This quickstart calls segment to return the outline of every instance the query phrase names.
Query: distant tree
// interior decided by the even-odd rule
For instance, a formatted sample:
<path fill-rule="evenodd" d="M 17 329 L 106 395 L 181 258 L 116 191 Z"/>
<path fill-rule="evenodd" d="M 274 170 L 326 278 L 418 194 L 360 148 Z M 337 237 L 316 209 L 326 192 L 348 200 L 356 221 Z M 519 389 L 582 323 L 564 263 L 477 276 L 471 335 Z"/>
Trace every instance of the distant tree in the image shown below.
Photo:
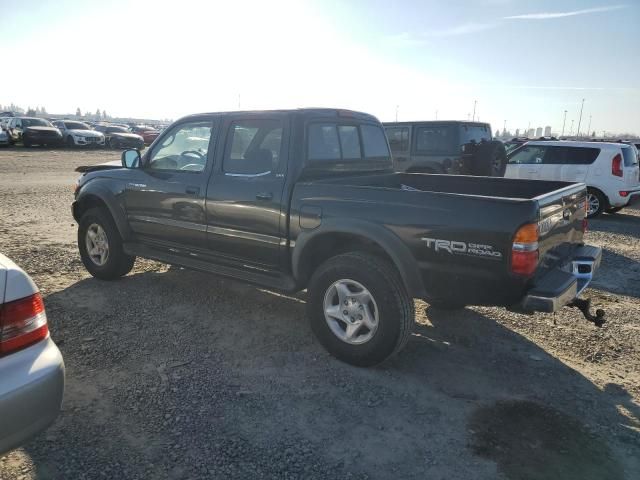
<path fill-rule="evenodd" d="M 41 113 L 44 115 L 48 114 L 47 113 L 46 109 L 44 108 L 46 107 L 41 107 Z"/>
<path fill-rule="evenodd" d="M 500 137 L 500 131 L 498 130 L 496 130 L 495 137 L 498 138 Z"/>
<path fill-rule="evenodd" d="M 37 114 L 36 110 L 35 110 L 30 107 L 28 107 L 26 114 L 28 116 L 36 116 Z"/>
<path fill-rule="evenodd" d="M 95 116 L 98 121 L 101 117 L 101 112 L 99 108 L 96 111 Z"/>
<path fill-rule="evenodd" d="M 103 109 L 102 114 L 103 119 L 105 119 L 106 121 L 107 117 L 107 113 L 105 109 L 104 111 Z"/>
<path fill-rule="evenodd" d="M 77 108 L 76 113 L 76 117 L 82 117 L 82 114 L 80 108 Z"/>
<path fill-rule="evenodd" d="M 593 131 L 591 135 L 592 138 L 596 138 L 596 131 Z"/>

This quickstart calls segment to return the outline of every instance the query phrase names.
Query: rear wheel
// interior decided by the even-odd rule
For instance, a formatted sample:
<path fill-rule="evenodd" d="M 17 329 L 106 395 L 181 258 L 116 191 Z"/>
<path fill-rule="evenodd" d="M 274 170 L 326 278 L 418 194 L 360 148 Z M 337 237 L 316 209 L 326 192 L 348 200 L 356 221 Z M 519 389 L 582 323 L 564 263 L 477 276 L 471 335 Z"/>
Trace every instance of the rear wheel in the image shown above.
<path fill-rule="evenodd" d="M 389 262 L 373 255 L 357 252 L 350 252 L 330 258 L 315 271 L 309 285 L 309 297 L 307 305 L 307 312 L 312 329 L 321 344 L 336 358 L 356 366 L 371 366 L 382 362 L 402 349 L 410 336 L 415 315 L 413 301 L 407 294 L 397 271 Z"/>
<path fill-rule="evenodd" d="M 614 214 L 622 210 L 625 207 L 612 207 L 605 210 L 605 212 L 609 214 Z"/>
<path fill-rule="evenodd" d="M 605 196 L 599 191 L 595 189 L 587 188 L 587 218 L 593 218 L 598 216 L 606 209 L 607 203 Z"/>
<path fill-rule="evenodd" d="M 23 138 L 23 146 L 27 148 L 28 148 L 32 147 L 32 143 L 28 140 Z"/>
<path fill-rule="evenodd" d="M 74 139 L 69 135 L 67 138 L 66 143 L 67 147 L 72 148 L 76 147 Z"/>
<path fill-rule="evenodd" d="M 122 240 L 115 224 L 109 213 L 102 208 L 92 208 L 83 214 L 79 222 L 78 235 L 78 246 L 83 264 L 92 276 L 105 280 L 112 280 L 125 275 L 133 268 L 135 257 L 126 254 L 123 250 Z"/>
<path fill-rule="evenodd" d="M 482 176 L 503 177 L 506 170 L 507 160 L 505 147 L 501 142 L 497 141 L 483 142 L 477 146 L 477 150 L 471 161 L 471 170 L 473 175 Z"/>
<path fill-rule="evenodd" d="M 113 138 L 109 140 L 109 145 L 111 149 L 120 149 L 120 143 L 118 139 Z"/>

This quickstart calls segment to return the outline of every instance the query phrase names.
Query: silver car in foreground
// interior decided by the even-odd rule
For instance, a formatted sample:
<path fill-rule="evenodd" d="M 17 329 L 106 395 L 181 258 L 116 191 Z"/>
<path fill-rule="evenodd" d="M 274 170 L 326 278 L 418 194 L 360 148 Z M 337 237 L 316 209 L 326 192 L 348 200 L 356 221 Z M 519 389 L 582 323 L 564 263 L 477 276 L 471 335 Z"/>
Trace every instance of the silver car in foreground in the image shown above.
<path fill-rule="evenodd" d="M 44 305 L 37 287 L 28 275 L 4 255 L 0 254 L 0 455 L 21 445 L 43 430 L 53 422 L 59 413 L 64 389 L 64 363 L 60 352 L 50 337 Z"/>

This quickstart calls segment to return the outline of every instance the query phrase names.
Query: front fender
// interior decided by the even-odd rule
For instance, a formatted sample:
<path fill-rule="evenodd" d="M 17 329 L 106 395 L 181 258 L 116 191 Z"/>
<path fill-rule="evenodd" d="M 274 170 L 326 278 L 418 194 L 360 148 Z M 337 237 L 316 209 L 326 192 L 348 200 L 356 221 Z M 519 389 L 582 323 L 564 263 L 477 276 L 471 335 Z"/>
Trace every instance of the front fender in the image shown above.
<path fill-rule="evenodd" d="M 317 238 L 324 235 L 329 235 L 333 233 L 354 235 L 362 237 L 375 243 L 384 250 L 391 259 L 399 272 L 405 287 L 410 296 L 414 298 L 425 298 L 426 294 L 421 274 L 416 261 L 409 248 L 403 243 L 401 239 L 392 232 L 380 225 L 361 220 L 347 219 L 328 219 L 323 221 L 321 227 L 308 231 L 303 231 L 296 239 L 292 254 L 292 267 L 294 278 L 300 279 L 302 275 L 302 262 L 309 246 Z"/>
<path fill-rule="evenodd" d="M 109 186 L 101 179 L 88 180 L 89 181 L 81 187 L 80 191 L 72 205 L 72 212 L 75 219 L 78 223 L 84 211 L 95 206 L 101 206 L 106 207 L 114 221 L 123 240 L 128 240 L 131 236 L 131 230 L 127 220 L 125 207 L 122 201 L 122 191 L 114 192 L 108 187 L 113 185 L 113 178 L 108 181 Z"/>

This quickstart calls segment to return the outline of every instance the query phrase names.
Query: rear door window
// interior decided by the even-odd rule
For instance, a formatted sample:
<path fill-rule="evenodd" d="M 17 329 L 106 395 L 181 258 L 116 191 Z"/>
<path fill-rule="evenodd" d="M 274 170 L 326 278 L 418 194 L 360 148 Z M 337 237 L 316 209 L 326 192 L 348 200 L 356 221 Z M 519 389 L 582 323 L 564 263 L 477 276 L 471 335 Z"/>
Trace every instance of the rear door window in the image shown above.
<path fill-rule="evenodd" d="M 593 164 L 600 153 L 600 148 L 571 147 L 565 147 L 567 152 L 565 164 Z"/>
<path fill-rule="evenodd" d="M 509 164 L 542 164 L 545 153 L 546 147 L 539 145 L 525 145 L 511 154 L 508 161 Z"/>
<path fill-rule="evenodd" d="M 544 155 L 543 160 L 543 164 L 550 165 L 559 165 L 567 163 L 566 158 L 567 148 L 563 147 L 555 146 L 548 146 Z"/>
<path fill-rule="evenodd" d="M 445 154 L 454 151 L 454 128 L 451 126 L 446 126 L 419 126 L 415 127 L 415 149 L 417 153 L 432 154 Z"/>
<path fill-rule="evenodd" d="M 281 120 L 262 119 L 232 122 L 227 143 L 226 152 L 223 162 L 223 169 L 226 174 L 251 176 L 252 175 L 265 175 L 276 171 L 279 162 L 282 139 L 283 127 Z"/>
<path fill-rule="evenodd" d="M 308 158 L 311 160 L 341 160 L 341 151 L 338 136 L 336 124 L 314 124 L 309 127 L 308 134 Z"/>
<path fill-rule="evenodd" d="M 402 152 L 407 152 L 409 148 L 409 127 L 388 127 L 385 129 L 389 144 L 390 148 L 393 153 Z"/>

